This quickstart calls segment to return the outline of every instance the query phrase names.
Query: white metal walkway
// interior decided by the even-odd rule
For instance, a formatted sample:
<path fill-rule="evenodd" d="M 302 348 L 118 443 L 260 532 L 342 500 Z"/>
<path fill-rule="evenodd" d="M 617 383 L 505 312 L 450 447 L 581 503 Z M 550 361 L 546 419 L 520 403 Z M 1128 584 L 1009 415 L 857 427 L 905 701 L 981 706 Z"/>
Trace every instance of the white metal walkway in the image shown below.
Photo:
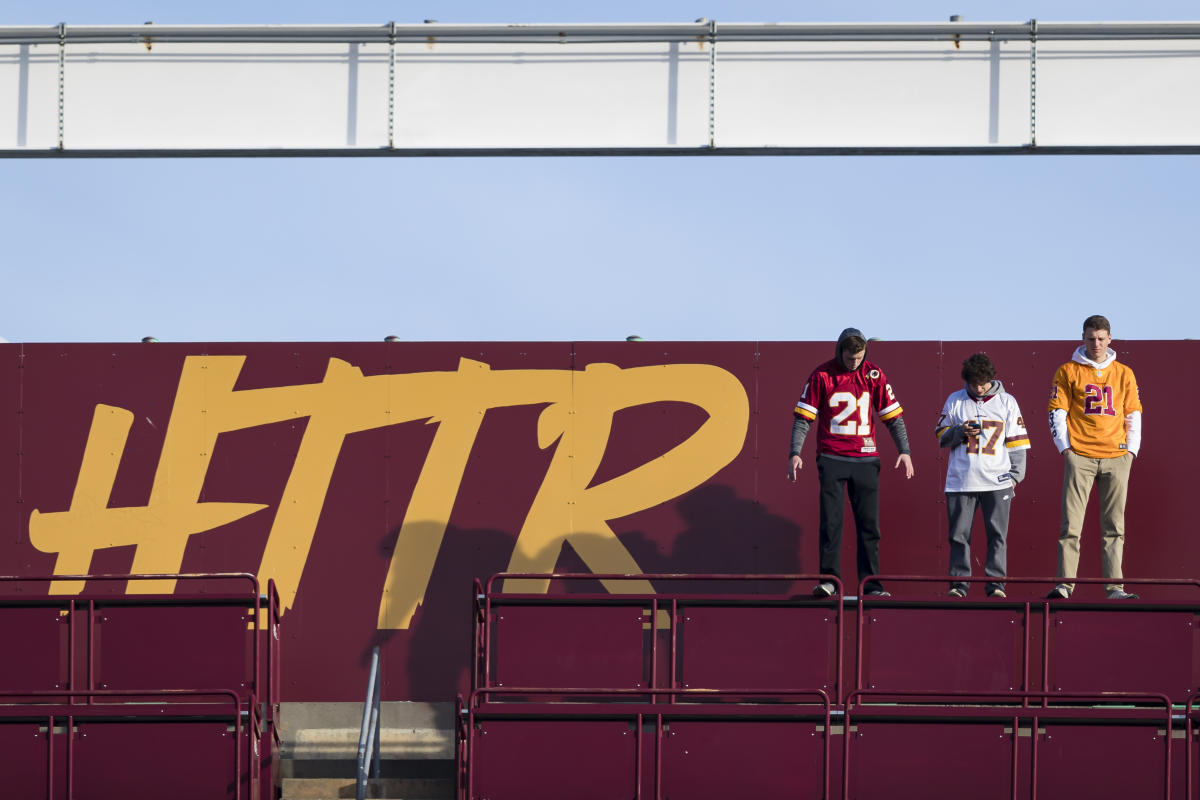
<path fill-rule="evenodd" d="M 1200 153 L 1200 23 L 1041 23 L 791 24 L 701 22 L 684 24 L 520 25 L 169 26 L 0 28 L 0 157 L 359 155 L 491 155 Z"/>

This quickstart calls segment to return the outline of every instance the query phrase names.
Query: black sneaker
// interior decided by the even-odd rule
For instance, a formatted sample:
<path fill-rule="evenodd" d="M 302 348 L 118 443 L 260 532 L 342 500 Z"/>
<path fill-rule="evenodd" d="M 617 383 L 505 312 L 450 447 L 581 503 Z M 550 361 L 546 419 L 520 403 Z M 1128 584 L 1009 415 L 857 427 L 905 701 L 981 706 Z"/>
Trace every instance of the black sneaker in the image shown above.
<path fill-rule="evenodd" d="M 1071 593 L 1070 589 L 1064 584 L 1059 584 L 1050 591 L 1046 597 L 1046 599 L 1055 600 L 1068 599 Z"/>
<path fill-rule="evenodd" d="M 869 596 L 878 597 L 892 597 L 891 593 L 881 588 L 877 588 L 865 593 Z"/>
<path fill-rule="evenodd" d="M 835 584 L 831 582 L 823 582 L 818 584 L 813 588 L 812 593 L 813 596 L 819 598 L 824 598 L 832 596 L 836 593 L 837 589 Z"/>

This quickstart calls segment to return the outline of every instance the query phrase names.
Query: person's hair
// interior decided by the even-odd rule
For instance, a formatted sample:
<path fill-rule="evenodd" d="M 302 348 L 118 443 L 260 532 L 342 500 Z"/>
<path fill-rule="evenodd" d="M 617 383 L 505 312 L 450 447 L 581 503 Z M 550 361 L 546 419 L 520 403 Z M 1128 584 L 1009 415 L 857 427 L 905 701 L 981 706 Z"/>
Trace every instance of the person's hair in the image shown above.
<path fill-rule="evenodd" d="M 995 377 L 996 371 L 989 357 L 984 353 L 976 353 L 965 359 L 962 365 L 961 376 L 964 381 L 970 384 L 989 382 Z"/>
<path fill-rule="evenodd" d="M 846 353 L 857 353 L 866 349 L 867 343 L 865 339 L 860 336 L 852 335 L 842 340 L 842 348 L 841 352 Z"/>
<path fill-rule="evenodd" d="M 1093 315 L 1084 320 L 1083 325 L 1084 334 L 1089 329 L 1108 332 L 1111 336 L 1111 329 L 1109 321 L 1104 315 Z"/>

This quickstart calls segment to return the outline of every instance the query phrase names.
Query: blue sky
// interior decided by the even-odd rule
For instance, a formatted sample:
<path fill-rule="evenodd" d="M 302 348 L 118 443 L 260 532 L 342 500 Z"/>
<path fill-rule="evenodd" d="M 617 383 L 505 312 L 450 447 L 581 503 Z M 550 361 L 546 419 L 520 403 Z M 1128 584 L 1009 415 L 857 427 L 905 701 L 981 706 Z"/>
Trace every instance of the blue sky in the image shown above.
<path fill-rule="evenodd" d="M 1198 288 L 1196 234 L 1200 156 L 1080 157 L 867 157 L 100 160 L 0 160 L 0 272 L 4 279 L 0 335 L 11 341 L 134 341 L 151 334 L 165 341 L 371 341 L 392 333 L 408 340 L 614 340 L 635 333 L 654 340 L 826 340 L 850 323 L 884 339 L 1075 339 L 1082 319 L 1093 312 L 1110 316 L 1115 338 L 1174 339 L 1200 337 L 1192 299 Z M 610 2 L 598 5 L 521 2 L 109 2 L 9 0 L 0 11 L 0 25 L 194 23 L 562 22 L 684 22 L 703 16 L 724 21 L 943 21 L 955 12 L 972 21 L 1200 19 L 1195 2 L 861 2 Z"/>

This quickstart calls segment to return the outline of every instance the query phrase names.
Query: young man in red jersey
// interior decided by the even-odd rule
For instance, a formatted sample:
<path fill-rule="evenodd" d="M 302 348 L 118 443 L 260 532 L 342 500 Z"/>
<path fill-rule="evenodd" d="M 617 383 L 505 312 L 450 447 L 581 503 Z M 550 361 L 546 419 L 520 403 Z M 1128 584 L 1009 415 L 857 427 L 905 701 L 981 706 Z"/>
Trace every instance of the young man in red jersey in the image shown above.
<path fill-rule="evenodd" d="M 848 327 L 839 335 L 833 359 L 818 366 L 811 375 L 795 408 L 788 478 L 794 483 L 804 463 L 800 453 L 811 426 L 817 424 L 816 460 L 820 485 L 820 572 L 841 577 L 840 563 L 844 497 L 848 493 L 854 517 L 857 535 L 857 566 L 859 578 L 879 573 L 878 493 L 880 462 L 871 412 L 872 407 L 886 426 L 900 454 L 894 467 L 903 467 L 907 479 L 914 474 L 902 408 L 880 367 L 866 360 L 867 341 L 860 330 Z M 836 591 L 833 582 L 821 582 L 813 589 L 814 596 L 827 597 Z M 879 581 L 870 581 L 863 587 L 867 595 L 889 596 Z"/>

